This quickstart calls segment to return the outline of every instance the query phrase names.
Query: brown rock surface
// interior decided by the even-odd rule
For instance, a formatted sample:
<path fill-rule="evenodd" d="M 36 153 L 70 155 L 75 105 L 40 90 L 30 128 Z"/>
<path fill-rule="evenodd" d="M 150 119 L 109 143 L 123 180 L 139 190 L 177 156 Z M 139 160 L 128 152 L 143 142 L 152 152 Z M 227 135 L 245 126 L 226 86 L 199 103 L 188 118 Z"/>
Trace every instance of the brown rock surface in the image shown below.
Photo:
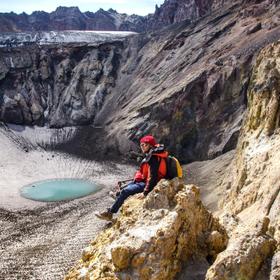
<path fill-rule="evenodd" d="M 263 28 L 257 32 L 247 35 L 246 30 L 261 20 L 266 27 L 269 21 L 274 21 L 275 9 L 267 10 L 261 17 L 248 16 L 241 18 L 243 11 L 240 6 L 225 6 L 223 9 L 216 11 L 194 24 L 184 23 L 170 27 L 154 36 L 145 44 L 146 36 L 134 37 L 123 55 L 124 63 L 121 63 L 121 74 L 116 85 L 116 94 L 106 101 L 101 111 L 95 119 L 96 124 L 107 123 L 108 143 L 118 146 L 120 151 L 126 151 L 128 147 L 127 138 L 136 140 L 145 133 L 152 133 L 169 147 L 171 151 L 185 161 L 202 160 L 212 158 L 235 147 L 246 105 L 246 93 L 251 69 L 256 52 L 271 40 L 275 41 L 279 36 L 279 28 L 269 29 Z M 122 106 L 118 114 L 112 115 L 109 110 L 116 110 Z M 123 127 L 124 131 L 118 128 Z"/>
<path fill-rule="evenodd" d="M 210 188 L 205 179 L 209 177 L 211 183 L 215 177 L 212 173 L 219 175 L 218 192 L 224 190 L 225 196 L 218 212 L 221 222 L 225 227 L 229 236 L 229 242 L 226 250 L 219 254 L 213 265 L 207 270 L 206 279 L 252 279 L 256 280 L 279 279 L 279 240 L 280 228 L 279 219 L 280 215 L 279 174 L 279 94 L 280 71 L 279 64 L 280 43 L 278 42 L 265 47 L 259 54 L 254 67 L 248 90 L 248 108 L 242 129 L 234 159 L 231 164 L 225 161 L 226 155 L 205 163 L 193 163 L 185 168 L 195 173 L 194 178 L 200 177 L 196 179 L 188 178 L 190 182 L 199 180 L 201 186 L 207 187 L 205 199 L 209 200 L 207 192 Z M 213 173 L 209 171 L 209 167 L 215 168 Z M 226 167 L 221 173 L 220 165 Z"/>

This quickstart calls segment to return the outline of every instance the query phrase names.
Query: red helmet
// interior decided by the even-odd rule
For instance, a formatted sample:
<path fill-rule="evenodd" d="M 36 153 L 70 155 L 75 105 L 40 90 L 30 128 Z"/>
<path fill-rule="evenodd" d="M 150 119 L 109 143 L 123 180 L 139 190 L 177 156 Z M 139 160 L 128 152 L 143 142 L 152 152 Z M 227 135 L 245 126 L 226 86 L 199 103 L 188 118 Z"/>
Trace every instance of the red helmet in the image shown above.
<path fill-rule="evenodd" d="M 140 143 L 147 143 L 151 145 L 151 146 L 155 146 L 157 144 L 156 141 L 154 137 L 150 135 L 147 135 L 140 139 Z"/>

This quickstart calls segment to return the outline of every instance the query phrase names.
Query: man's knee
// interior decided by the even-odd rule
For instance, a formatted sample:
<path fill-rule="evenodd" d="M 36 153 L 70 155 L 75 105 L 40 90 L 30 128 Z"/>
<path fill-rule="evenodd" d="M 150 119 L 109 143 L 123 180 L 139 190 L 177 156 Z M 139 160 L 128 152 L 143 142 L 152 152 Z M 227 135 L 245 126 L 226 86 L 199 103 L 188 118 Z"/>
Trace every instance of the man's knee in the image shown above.
<path fill-rule="evenodd" d="M 121 195 L 124 197 L 129 197 L 127 196 L 131 195 L 131 190 L 127 188 L 125 188 L 121 191 Z"/>

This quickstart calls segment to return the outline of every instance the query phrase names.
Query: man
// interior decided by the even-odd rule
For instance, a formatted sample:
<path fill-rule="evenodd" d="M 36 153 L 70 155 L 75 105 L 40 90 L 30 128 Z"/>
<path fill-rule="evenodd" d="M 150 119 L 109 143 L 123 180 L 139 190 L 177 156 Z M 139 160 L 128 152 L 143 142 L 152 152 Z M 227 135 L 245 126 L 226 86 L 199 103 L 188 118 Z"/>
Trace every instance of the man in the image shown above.
<path fill-rule="evenodd" d="M 120 208 L 126 199 L 130 196 L 138 193 L 142 193 L 138 198 L 144 198 L 156 185 L 161 179 L 166 177 L 167 175 L 166 160 L 168 156 L 168 152 L 165 150 L 163 145 L 158 145 L 155 140 L 153 136 L 148 135 L 140 139 L 140 147 L 142 151 L 145 155 L 145 157 L 141 163 L 140 168 L 136 173 L 134 177 L 134 181 L 129 184 L 123 189 L 117 197 L 112 207 L 103 212 L 99 212 L 95 214 L 98 218 L 106 220 L 112 220 L 113 214 L 117 213 Z"/>

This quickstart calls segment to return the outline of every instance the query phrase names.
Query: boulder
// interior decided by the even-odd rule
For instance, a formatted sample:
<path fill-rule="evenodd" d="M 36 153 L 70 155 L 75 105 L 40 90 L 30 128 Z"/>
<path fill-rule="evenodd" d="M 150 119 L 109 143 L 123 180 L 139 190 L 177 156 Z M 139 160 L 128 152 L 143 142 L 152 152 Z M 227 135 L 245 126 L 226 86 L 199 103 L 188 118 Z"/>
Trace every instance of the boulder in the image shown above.
<path fill-rule="evenodd" d="M 98 236 L 84 252 L 79 264 L 69 272 L 65 279 L 80 279 L 85 272 L 88 278 L 93 279 L 173 279 L 181 270 L 182 266 L 191 260 L 212 255 L 214 259 L 218 253 L 225 249 L 228 239 L 225 231 L 201 203 L 199 196 L 199 189 L 194 185 L 184 185 L 178 178 L 171 181 L 161 180 L 154 190 L 143 200 L 133 197 L 129 199 L 123 206 L 120 215 L 112 225 Z"/>
<path fill-rule="evenodd" d="M 267 258 L 272 256 L 275 249 L 276 241 L 268 233 L 268 218 L 264 218 L 263 220 L 255 225 L 245 226 L 243 225 L 238 227 L 235 231 L 234 235 L 230 239 L 226 250 L 219 254 L 213 265 L 208 269 L 205 280 L 226 280 L 235 279 L 254 280 L 262 265 L 267 259 Z"/>

